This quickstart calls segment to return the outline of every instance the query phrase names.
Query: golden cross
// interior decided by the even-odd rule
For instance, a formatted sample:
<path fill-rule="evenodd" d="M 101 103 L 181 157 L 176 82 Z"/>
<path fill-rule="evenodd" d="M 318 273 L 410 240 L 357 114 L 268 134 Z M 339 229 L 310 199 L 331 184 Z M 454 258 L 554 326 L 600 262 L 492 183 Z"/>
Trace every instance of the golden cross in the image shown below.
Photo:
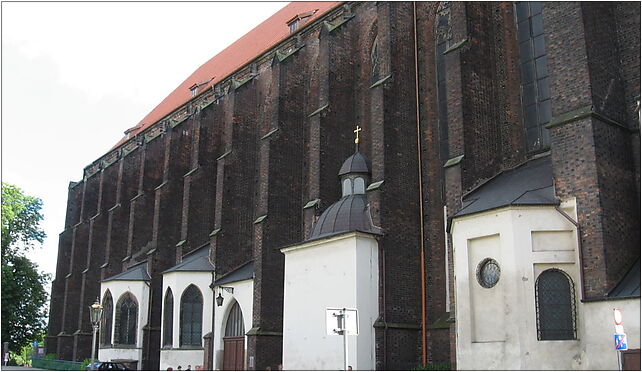
<path fill-rule="evenodd" d="M 353 131 L 356 135 L 356 137 L 354 141 L 355 144 L 358 144 L 359 142 L 359 132 L 362 131 L 362 128 L 361 128 L 357 125 L 356 129 Z"/>

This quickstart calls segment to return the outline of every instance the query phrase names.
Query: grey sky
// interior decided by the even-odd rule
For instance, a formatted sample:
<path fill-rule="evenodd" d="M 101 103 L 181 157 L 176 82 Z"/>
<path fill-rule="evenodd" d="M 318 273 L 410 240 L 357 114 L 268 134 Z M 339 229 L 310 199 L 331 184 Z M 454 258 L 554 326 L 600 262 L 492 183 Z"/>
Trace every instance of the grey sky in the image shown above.
<path fill-rule="evenodd" d="M 281 8 L 287 4 L 274 2 L 180 3 L 84 3 L 2 2 L 2 180 L 17 185 L 27 193 L 43 200 L 44 228 L 48 236 L 43 246 L 29 255 L 45 271 L 54 274 L 57 257 L 58 234 L 63 230 L 69 181 L 81 181 L 83 168 L 110 149 L 123 136 L 123 132 L 136 124 L 199 66 Z"/>

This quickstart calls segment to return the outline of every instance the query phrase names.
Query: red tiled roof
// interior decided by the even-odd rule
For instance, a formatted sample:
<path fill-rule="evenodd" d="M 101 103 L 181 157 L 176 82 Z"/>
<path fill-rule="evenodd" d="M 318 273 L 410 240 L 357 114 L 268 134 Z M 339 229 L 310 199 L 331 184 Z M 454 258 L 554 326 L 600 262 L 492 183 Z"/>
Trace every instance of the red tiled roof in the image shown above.
<path fill-rule="evenodd" d="M 199 93 L 227 77 L 236 70 L 287 38 L 290 34 L 287 22 L 304 13 L 315 12 L 311 17 L 303 19 L 300 27 L 313 20 L 318 18 L 337 6 L 342 2 L 292 2 L 283 8 L 205 63 L 193 73 L 135 126 L 125 131 L 131 136 L 135 135 L 150 126 L 188 101 L 192 98 L 190 87 L 199 84 Z M 115 147 L 121 145 L 127 138 L 123 138 Z"/>

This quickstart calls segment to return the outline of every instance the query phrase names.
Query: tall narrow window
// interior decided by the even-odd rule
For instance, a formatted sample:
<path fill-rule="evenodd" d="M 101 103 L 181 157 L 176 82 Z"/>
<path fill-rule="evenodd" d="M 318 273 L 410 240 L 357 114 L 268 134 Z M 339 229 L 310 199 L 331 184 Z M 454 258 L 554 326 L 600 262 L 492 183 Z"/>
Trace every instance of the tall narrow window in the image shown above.
<path fill-rule="evenodd" d="M 116 344 L 125 345 L 135 345 L 136 343 L 138 305 L 134 296 L 129 292 L 122 295 L 117 304 L 116 315 Z"/>
<path fill-rule="evenodd" d="M 182 294 L 181 301 L 180 346 L 201 346 L 202 326 L 203 300 L 200 290 L 195 285 L 190 285 Z"/>
<path fill-rule="evenodd" d="M 163 330 L 163 346 L 172 346 L 173 340 L 173 311 L 174 301 L 172 292 L 170 288 L 168 288 L 166 294 L 163 307 L 164 307 Z"/>
<path fill-rule="evenodd" d="M 550 146 L 550 139 L 548 131 L 544 126 L 551 120 L 551 99 L 547 65 L 547 61 L 541 2 L 516 2 L 515 7 L 522 87 L 522 105 L 528 151 L 536 151 L 545 149 Z"/>
<path fill-rule="evenodd" d="M 541 273 L 538 278 L 535 285 L 536 295 L 536 307 L 538 340 L 576 340 L 575 299 L 573 280 L 563 271 L 556 269 L 550 269 Z"/>
<path fill-rule="evenodd" d="M 439 144 L 439 156 L 444 164 L 449 158 L 448 131 L 448 99 L 446 68 L 446 57 L 443 53 L 450 47 L 452 38 L 451 15 L 451 6 L 450 2 L 440 2 L 436 13 L 435 30 L 436 43 L 435 54 L 437 85 L 437 107 L 438 111 L 437 120 Z M 441 193 L 445 198 L 445 183 L 441 184 Z"/>
<path fill-rule="evenodd" d="M 243 320 L 242 311 L 237 301 L 230 311 L 226 324 L 225 333 L 225 337 L 241 337 L 245 335 L 244 325 Z"/>
<path fill-rule="evenodd" d="M 106 346 L 111 345 L 112 332 L 113 310 L 113 300 L 109 289 L 104 295 L 102 304 L 103 310 L 100 328 L 100 344 Z"/>

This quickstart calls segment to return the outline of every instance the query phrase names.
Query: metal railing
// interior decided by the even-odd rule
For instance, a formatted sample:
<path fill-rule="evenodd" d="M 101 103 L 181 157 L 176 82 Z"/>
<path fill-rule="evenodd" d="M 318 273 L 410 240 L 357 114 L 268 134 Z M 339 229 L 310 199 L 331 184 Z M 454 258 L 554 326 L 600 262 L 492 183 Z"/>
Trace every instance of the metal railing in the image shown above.
<path fill-rule="evenodd" d="M 50 370 L 63 370 L 67 371 L 72 370 L 78 371 L 79 370 L 85 370 L 82 362 L 71 361 L 61 360 L 43 359 L 39 358 L 32 358 L 32 367 Z"/>

